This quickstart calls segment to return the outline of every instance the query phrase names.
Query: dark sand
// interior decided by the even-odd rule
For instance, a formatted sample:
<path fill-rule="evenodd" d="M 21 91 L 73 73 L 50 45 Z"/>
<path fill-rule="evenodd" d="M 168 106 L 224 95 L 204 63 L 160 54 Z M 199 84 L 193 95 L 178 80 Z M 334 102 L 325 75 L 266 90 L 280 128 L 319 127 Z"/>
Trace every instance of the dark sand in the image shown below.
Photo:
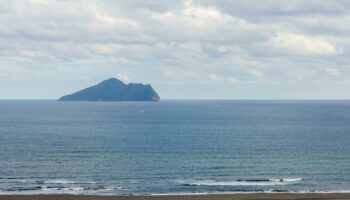
<path fill-rule="evenodd" d="M 350 200 L 350 193 L 322 194 L 294 194 L 281 193 L 277 194 L 244 194 L 210 195 L 191 195 L 169 196 L 99 196 L 61 195 L 6 195 L 0 196 L 0 200 L 254 200 L 252 199 L 261 200 L 316 200 L 320 199 L 335 200 L 343 200 L 345 199 Z"/>

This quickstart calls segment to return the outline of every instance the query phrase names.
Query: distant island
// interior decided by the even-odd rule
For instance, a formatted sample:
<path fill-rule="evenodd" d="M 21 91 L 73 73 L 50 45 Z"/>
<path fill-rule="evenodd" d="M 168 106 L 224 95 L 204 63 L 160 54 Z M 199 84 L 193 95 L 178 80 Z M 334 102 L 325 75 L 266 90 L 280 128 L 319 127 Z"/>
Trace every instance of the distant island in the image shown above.
<path fill-rule="evenodd" d="M 58 99 L 58 101 L 159 101 L 160 98 L 155 90 L 154 90 L 150 84 L 132 83 L 126 84 L 119 80 L 115 78 L 112 78 L 105 80 L 98 84 L 84 89 L 79 91 L 72 94 L 66 95 Z"/>

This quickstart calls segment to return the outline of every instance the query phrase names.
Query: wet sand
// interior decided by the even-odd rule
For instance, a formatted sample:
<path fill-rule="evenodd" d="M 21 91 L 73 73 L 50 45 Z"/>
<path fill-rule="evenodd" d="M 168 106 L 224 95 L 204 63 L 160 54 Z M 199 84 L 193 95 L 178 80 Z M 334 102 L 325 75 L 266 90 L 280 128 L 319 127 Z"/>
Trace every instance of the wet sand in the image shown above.
<path fill-rule="evenodd" d="M 319 200 L 317 199 L 324 200 L 343 200 L 345 199 L 350 200 L 350 193 L 340 193 L 318 194 L 298 194 L 281 193 L 277 194 L 242 194 L 208 195 L 191 195 L 157 196 L 95 196 L 73 195 L 6 195 L 0 196 L 0 200 Z"/>

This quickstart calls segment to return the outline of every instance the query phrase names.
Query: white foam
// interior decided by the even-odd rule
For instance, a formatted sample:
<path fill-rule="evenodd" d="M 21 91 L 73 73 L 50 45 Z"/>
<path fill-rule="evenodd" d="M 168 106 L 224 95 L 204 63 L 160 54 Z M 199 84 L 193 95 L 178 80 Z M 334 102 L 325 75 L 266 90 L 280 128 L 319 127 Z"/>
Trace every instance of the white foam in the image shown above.
<path fill-rule="evenodd" d="M 182 192 L 177 193 L 176 192 L 172 193 L 159 193 L 149 194 L 152 196 L 178 196 L 193 195 L 207 195 L 212 193 L 204 192 L 199 193 L 195 192 L 186 192 L 180 193 Z"/>
<path fill-rule="evenodd" d="M 203 192 L 199 193 L 187 192 L 180 193 L 182 192 L 176 193 L 177 192 L 171 193 L 155 193 L 150 195 L 153 196 L 176 196 L 195 195 L 210 195 L 215 194 L 213 195 L 222 194 L 271 194 L 269 193 L 276 194 L 282 193 L 291 194 L 327 194 L 340 193 L 338 194 L 346 193 L 350 193 L 350 190 L 342 190 L 322 191 L 313 191 L 305 190 L 289 191 L 281 192 L 270 190 L 267 190 L 263 191 L 236 191 L 218 192 L 219 191 L 211 192 Z"/>
<path fill-rule="evenodd" d="M 184 181 L 180 181 L 181 184 L 184 184 L 198 186 L 266 186 L 283 185 L 287 185 L 294 184 L 298 182 L 302 181 L 302 178 L 283 178 L 281 179 L 264 179 L 258 180 L 260 179 L 254 180 L 244 180 L 228 181 L 208 180 L 196 180 Z"/>
<path fill-rule="evenodd" d="M 15 191 L 0 191 L 0 195 L 33 195 L 52 194 L 61 194 L 80 195 L 105 195 L 106 190 L 105 189 L 91 190 L 87 190 L 82 187 L 76 186 L 78 187 L 55 188 L 57 187 L 52 188 L 46 186 L 42 186 L 42 188 L 37 190 L 33 190 Z"/>
<path fill-rule="evenodd" d="M 301 178 L 284 178 L 282 179 L 269 179 L 269 181 L 274 182 L 298 182 L 304 180 Z"/>
<path fill-rule="evenodd" d="M 63 179 L 51 179 L 53 180 L 48 180 L 44 181 L 44 183 L 49 184 L 70 184 L 75 183 L 74 181 Z"/>
<path fill-rule="evenodd" d="M 85 189 L 82 187 L 73 187 L 69 188 L 63 188 L 63 191 L 82 191 Z"/>
<path fill-rule="evenodd" d="M 182 192 L 164 193 L 142 194 L 136 194 L 132 196 L 141 196 L 145 195 L 156 196 L 163 196 L 184 195 L 199 195 L 222 194 L 253 194 L 276 193 L 299 194 L 317 194 L 346 193 L 350 193 L 350 190 L 338 190 L 322 191 L 296 190 L 281 192 L 270 190 L 263 191 L 232 191 L 222 192 L 218 191 L 208 192 Z M 79 188 L 68 190 L 60 190 L 57 188 L 47 188 L 47 189 L 28 191 L 4 191 L 0 190 L 0 196 L 3 195 L 32 195 L 55 194 L 59 194 L 82 195 L 99 195 L 108 196 L 119 195 L 121 194 L 113 192 L 107 193 L 106 194 L 105 189 L 95 190 L 97 191 L 87 190 L 82 190 Z"/>
<path fill-rule="evenodd" d="M 289 183 L 277 182 L 260 182 L 242 181 L 223 181 L 205 180 L 201 180 L 203 181 L 198 181 L 188 182 L 189 185 L 202 186 L 263 186 L 280 185 L 286 185 Z"/>

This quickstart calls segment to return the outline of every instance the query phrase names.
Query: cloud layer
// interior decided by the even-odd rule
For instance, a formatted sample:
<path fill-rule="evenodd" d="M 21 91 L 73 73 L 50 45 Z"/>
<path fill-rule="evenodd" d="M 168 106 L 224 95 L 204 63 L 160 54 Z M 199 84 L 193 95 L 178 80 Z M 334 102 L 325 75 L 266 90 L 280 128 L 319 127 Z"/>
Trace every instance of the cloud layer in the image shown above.
<path fill-rule="evenodd" d="M 156 88 L 163 98 L 350 98 L 349 85 L 350 62 L 349 58 L 350 36 L 350 3 L 345 0 L 294 0 L 290 1 L 272 0 L 261 1 L 257 0 L 203 1 L 190 0 L 178 1 L 150 1 L 122 0 L 118 1 L 96 0 L 14 0 L 0 2 L 0 88 L 2 92 L 0 98 L 55 98 L 110 77 L 117 77 L 127 82 L 141 82 L 150 83 Z"/>

